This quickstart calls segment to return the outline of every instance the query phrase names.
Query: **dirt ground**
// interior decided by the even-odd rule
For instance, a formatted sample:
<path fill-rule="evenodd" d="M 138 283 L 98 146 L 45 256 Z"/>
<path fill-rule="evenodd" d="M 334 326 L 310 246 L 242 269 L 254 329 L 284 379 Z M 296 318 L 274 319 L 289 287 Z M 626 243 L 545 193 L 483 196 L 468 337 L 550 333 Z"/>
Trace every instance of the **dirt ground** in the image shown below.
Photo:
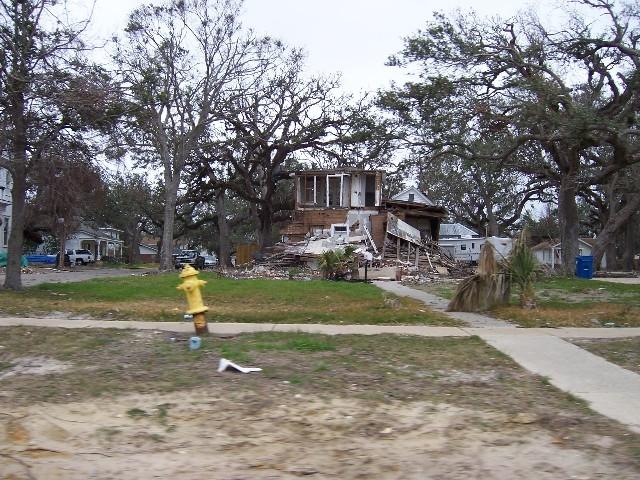
<path fill-rule="evenodd" d="M 187 337 L 164 332 L 140 331 L 38 329 L 18 327 L 0 329 L 0 478 L 4 480 L 146 479 L 150 478 L 239 480 L 311 478 L 358 479 L 623 479 L 640 477 L 640 437 L 586 408 L 584 404 L 550 386 L 544 379 L 531 375 L 477 338 L 456 339 L 389 336 L 343 336 L 336 338 L 321 335 L 268 333 L 204 339 L 201 350 L 189 352 Z M 246 366 L 263 366 L 261 373 L 246 375 L 215 371 L 222 355 Z"/>
<path fill-rule="evenodd" d="M 2 411 L 0 467 L 4 479 L 100 479 L 137 480 L 142 478 L 203 479 L 290 479 L 302 477 L 348 479 L 462 479 L 477 478 L 500 479 L 638 479 L 638 471 L 605 455 L 597 455 L 566 446 L 564 438 L 554 437 L 531 423 L 529 418 L 510 418 L 504 414 L 481 412 L 442 404 L 393 402 L 384 404 L 337 397 L 325 398 L 314 395 L 290 395 L 286 388 L 248 394 L 202 389 L 177 394 L 134 396 L 108 400 L 54 405 L 46 404 Z M 591 440 L 595 446 L 613 446 L 613 438 L 594 436 Z"/>
<path fill-rule="evenodd" d="M 23 286 L 27 287 L 37 285 L 43 283 L 57 283 L 78 282 L 95 278 L 125 276 L 146 274 L 150 270 L 136 269 L 131 269 L 105 268 L 94 266 L 73 266 L 64 270 L 60 270 L 50 267 L 43 267 L 33 266 L 29 267 L 30 273 L 23 273 L 21 277 Z M 4 267 L 0 271 L 0 285 L 3 285 L 5 280 Z"/>

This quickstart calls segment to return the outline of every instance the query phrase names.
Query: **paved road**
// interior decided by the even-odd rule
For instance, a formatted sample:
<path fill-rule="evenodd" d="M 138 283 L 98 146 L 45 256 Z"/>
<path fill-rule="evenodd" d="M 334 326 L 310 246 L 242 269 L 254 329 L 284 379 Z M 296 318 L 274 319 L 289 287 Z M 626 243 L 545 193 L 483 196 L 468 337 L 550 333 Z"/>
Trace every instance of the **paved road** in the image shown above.
<path fill-rule="evenodd" d="M 97 278 L 152 274 L 157 273 L 157 270 L 102 268 L 89 266 L 85 267 L 78 266 L 65 270 L 59 270 L 52 268 L 35 267 L 31 268 L 34 273 L 22 273 L 22 282 L 25 287 L 32 286 L 43 283 L 60 283 L 77 282 Z M 4 272 L 0 272 L 0 286 L 4 284 L 5 276 Z"/>

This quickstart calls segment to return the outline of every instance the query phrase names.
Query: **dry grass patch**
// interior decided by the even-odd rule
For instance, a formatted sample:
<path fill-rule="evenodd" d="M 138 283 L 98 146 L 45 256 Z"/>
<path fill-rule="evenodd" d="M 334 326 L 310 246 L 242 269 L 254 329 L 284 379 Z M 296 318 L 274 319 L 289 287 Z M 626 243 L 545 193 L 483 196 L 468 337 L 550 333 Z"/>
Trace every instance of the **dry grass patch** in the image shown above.
<path fill-rule="evenodd" d="M 526 310 L 514 305 L 502 306 L 492 309 L 491 313 L 500 318 L 506 319 L 520 326 L 529 328 L 550 327 L 636 327 L 640 326 L 640 308 L 623 305 L 607 303 L 598 303 L 594 305 L 575 305 L 560 307 L 556 307 L 540 305 L 536 309 Z"/>
<path fill-rule="evenodd" d="M 636 373 L 640 374 L 640 337 L 632 337 L 634 338 L 612 339 L 576 339 L 572 340 L 573 343 L 611 362 Z"/>
<path fill-rule="evenodd" d="M 517 324 L 523 327 L 640 327 L 640 285 L 630 285 L 609 283 L 573 278 L 554 277 L 540 280 L 535 285 L 537 300 L 537 308 L 531 310 L 523 309 L 518 306 L 518 291 L 514 292 L 509 305 L 498 306 L 490 310 L 490 314 Z M 448 282 L 420 285 L 411 287 L 450 299 L 455 288 L 455 283 Z"/>

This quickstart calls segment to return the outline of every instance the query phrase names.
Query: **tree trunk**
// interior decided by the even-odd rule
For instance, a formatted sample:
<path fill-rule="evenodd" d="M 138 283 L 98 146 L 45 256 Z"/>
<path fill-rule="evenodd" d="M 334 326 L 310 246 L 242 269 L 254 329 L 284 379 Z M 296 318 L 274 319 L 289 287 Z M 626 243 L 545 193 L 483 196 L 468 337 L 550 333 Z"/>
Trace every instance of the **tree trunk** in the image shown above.
<path fill-rule="evenodd" d="M 166 271 L 174 269 L 173 255 L 173 241 L 176 205 L 177 201 L 177 194 L 179 183 L 179 176 L 173 178 L 170 182 L 166 182 L 165 189 L 165 201 L 163 217 L 162 248 L 160 262 L 160 271 Z"/>
<path fill-rule="evenodd" d="M 592 252 L 594 259 L 594 265 L 598 265 L 601 261 L 603 255 L 607 247 L 615 238 L 616 232 L 628 223 L 640 207 L 640 194 L 628 194 L 626 197 L 626 203 L 623 208 L 617 211 L 615 215 L 610 216 L 603 229 L 598 236 Z"/>
<path fill-rule="evenodd" d="M 273 245 L 273 207 L 270 201 L 263 203 L 259 211 L 259 222 L 258 241 L 260 250 Z"/>
<path fill-rule="evenodd" d="M 219 237 L 218 246 L 219 244 L 218 255 L 219 266 L 226 268 L 230 266 L 230 253 L 229 232 L 229 228 L 226 216 L 225 194 L 227 189 L 221 187 L 216 196 L 216 209 Z"/>
<path fill-rule="evenodd" d="M 490 195 L 490 193 L 485 192 L 483 187 L 482 198 L 484 203 L 484 207 L 486 212 L 486 217 L 487 221 L 484 226 L 485 228 L 483 233 L 488 237 L 493 236 L 499 236 L 499 227 L 496 216 L 494 212 L 493 198 Z"/>
<path fill-rule="evenodd" d="M 22 289 L 21 274 L 21 258 L 23 250 L 25 218 L 25 210 L 27 186 L 27 137 L 25 92 L 27 88 L 25 80 L 27 76 L 23 65 L 17 62 L 14 56 L 12 80 L 9 85 L 9 111 L 13 128 L 11 154 L 10 162 L 14 165 L 11 172 L 12 180 L 12 210 L 11 231 L 8 244 L 6 273 L 4 288 L 16 290 Z M 23 49 L 21 34 L 16 36 L 16 45 Z M 17 9 L 17 3 L 13 7 Z"/>
<path fill-rule="evenodd" d="M 579 222 L 577 205 L 576 200 L 576 182 L 575 175 L 566 175 L 562 177 L 558 194 L 558 202 L 562 263 L 562 268 L 565 274 L 570 274 L 575 272 L 575 259 L 578 254 L 579 228 Z"/>
<path fill-rule="evenodd" d="M 272 170 L 268 170 L 262 187 L 262 201 L 259 206 L 258 219 L 258 241 L 260 250 L 273 245 L 273 196 L 275 188 L 271 174 Z"/>
<path fill-rule="evenodd" d="M 493 211 L 493 205 L 489 204 L 487 206 L 488 221 L 487 230 L 487 236 L 499 236 L 499 226 L 495 215 Z"/>
<path fill-rule="evenodd" d="M 128 260 L 131 265 L 139 263 L 140 255 L 140 250 L 139 246 L 140 240 L 140 232 L 138 228 L 138 221 L 131 223 L 129 230 L 129 251 Z"/>
<path fill-rule="evenodd" d="M 627 271 L 632 271 L 634 268 L 634 257 L 636 250 L 636 237 L 638 230 L 638 222 L 640 222 L 640 215 L 637 213 L 629 219 L 625 226 L 624 250 L 623 257 L 623 269 Z"/>
<path fill-rule="evenodd" d="M 26 169 L 24 163 L 17 163 L 26 161 L 23 154 L 23 158 L 14 158 L 17 164 L 12 173 L 12 209 L 11 230 L 8 245 L 8 253 L 6 272 L 4 287 L 13 290 L 19 290 L 22 288 L 21 277 L 21 259 L 23 248 L 26 187 Z"/>
<path fill-rule="evenodd" d="M 63 228 L 58 232 L 57 237 L 59 255 L 57 267 L 60 269 L 64 269 L 65 254 L 66 252 L 65 246 L 66 240 L 65 229 Z"/>
<path fill-rule="evenodd" d="M 599 264 L 596 264 L 594 258 L 594 269 L 599 270 L 603 269 L 609 271 L 616 271 L 618 268 L 618 260 L 616 244 L 618 235 L 614 234 L 611 242 L 607 246 L 603 255 L 600 259 Z M 604 258 L 606 254 L 606 266 L 603 268 L 602 264 Z"/>

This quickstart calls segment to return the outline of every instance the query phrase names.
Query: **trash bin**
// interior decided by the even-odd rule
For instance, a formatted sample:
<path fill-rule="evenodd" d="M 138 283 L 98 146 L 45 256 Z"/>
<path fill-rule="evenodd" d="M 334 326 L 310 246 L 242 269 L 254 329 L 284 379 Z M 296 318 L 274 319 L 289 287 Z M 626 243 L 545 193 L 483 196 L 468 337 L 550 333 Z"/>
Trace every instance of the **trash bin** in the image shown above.
<path fill-rule="evenodd" d="M 576 270 L 575 275 L 580 278 L 591 279 L 593 276 L 593 256 L 576 256 Z"/>

